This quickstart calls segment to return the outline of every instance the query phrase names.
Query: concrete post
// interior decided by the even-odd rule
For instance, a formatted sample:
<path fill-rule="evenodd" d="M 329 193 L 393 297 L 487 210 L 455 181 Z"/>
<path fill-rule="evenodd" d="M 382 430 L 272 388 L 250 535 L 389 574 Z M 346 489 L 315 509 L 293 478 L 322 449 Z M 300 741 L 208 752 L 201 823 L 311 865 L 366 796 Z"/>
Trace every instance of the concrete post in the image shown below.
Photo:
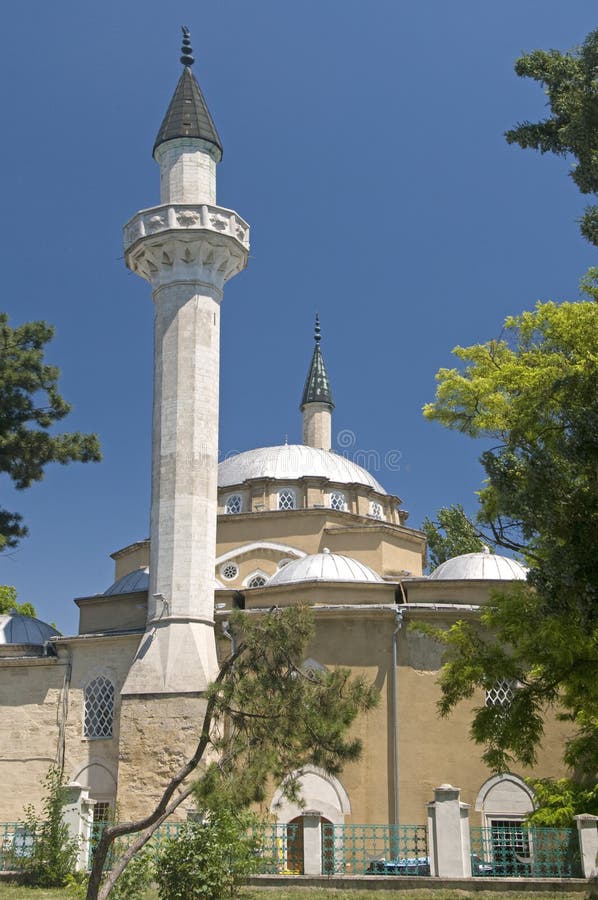
<path fill-rule="evenodd" d="M 469 818 L 469 805 L 460 801 L 460 789 L 446 783 L 435 789 L 435 800 L 428 804 L 428 824 L 430 855 L 431 874 L 435 876 L 448 877 L 471 877 L 471 864 Z"/>
<path fill-rule="evenodd" d="M 598 816 L 587 814 L 582 814 L 574 817 L 577 825 L 583 876 L 588 879 L 593 878 L 598 878 Z"/>
<path fill-rule="evenodd" d="M 304 874 L 309 875 L 318 875 L 322 874 L 322 851 L 321 828 L 321 813 L 316 810 L 306 810 L 302 815 L 303 836 L 304 858 L 303 862 Z"/>
<path fill-rule="evenodd" d="M 67 826 L 69 838 L 77 840 L 78 848 L 76 867 L 76 871 L 84 871 L 88 868 L 89 850 L 92 830 L 94 801 L 89 798 L 89 789 L 76 782 L 71 782 L 65 786 L 64 790 L 66 802 L 63 808 L 62 816 L 64 824 Z"/>

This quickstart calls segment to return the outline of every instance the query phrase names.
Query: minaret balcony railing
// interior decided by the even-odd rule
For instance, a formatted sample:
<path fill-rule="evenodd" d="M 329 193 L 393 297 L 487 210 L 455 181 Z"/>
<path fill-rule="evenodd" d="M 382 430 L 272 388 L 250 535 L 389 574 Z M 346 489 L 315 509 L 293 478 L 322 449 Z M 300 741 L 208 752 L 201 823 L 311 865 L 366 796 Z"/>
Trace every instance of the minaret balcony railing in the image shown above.
<path fill-rule="evenodd" d="M 192 230 L 201 230 L 234 237 L 247 251 L 249 247 L 249 225 L 234 211 L 220 207 L 203 204 L 168 204 L 140 211 L 124 226 L 124 247 L 126 251 L 142 238 L 173 230 L 187 231 Z"/>

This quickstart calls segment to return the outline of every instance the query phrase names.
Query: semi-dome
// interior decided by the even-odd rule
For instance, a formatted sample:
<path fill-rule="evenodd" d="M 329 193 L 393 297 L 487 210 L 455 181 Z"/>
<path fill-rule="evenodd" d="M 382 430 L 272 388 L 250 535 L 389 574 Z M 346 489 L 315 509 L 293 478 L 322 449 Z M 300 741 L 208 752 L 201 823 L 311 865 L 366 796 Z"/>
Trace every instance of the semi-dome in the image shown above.
<path fill-rule="evenodd" d="M 52 626 L 36 618 L 11 611 L 10 613 L 0 615 L 0 644 L 20 644 L 42 646 L 52 637 L 61 636 L 59 632 Z"/>
<path fill-rule="evenodd" d="M 348 459 L 332 451 L 320 449 L 304 445 L 283 445 L 260 448 L 239 453 L 224 460 L 219 464 L 218 484 L 220 488 L 241 484 L 248 479 L 268 478 L 281 481 L 298 479 L 307 476 L 324 478 L 334 483 L 349 484 L 355 483 L 364 485 L 382 494 L 387 493 L 376 479 L 365 469 Z"/>
<path fill-rule="evenodd" d="M 429 579 L 452 580 L 526 580 L 527 569 L 514 559 L 486 551 L 464 554 L 448 559 L 437 567 L 430 575 Z"/>
<path fill-rule="evenodd" d="M 384 580 L 373 570 L 357 560 L 350 557 L 332 553 L 328 549 L 322 552 L 306 556 L 288 563 L 274 574 L 267 582 L 268 587 L 278 585 L 312 581 L 343 582 L 355 581 L 359 582 L 380 583 Z"/>

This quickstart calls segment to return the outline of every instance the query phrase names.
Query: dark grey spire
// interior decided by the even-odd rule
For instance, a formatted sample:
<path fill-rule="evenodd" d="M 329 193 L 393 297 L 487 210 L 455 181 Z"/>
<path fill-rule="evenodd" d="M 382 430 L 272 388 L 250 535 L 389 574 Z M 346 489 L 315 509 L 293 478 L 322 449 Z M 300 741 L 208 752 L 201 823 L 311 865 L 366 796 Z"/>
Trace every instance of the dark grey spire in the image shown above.
<path fill-rule="evenodd" d="M 190 68 L 194 61 L 189 29 L 183 25 L 183 42 L 181 60 L 184 68 L 157 136 L 153 149 L 154 155 L 158 146 L 167 141 L 181 137 L 189 137 L 200 138 L 214 145 L 218 152 L 218 161 L 222 156 L 223 150 L 221 141 L 201 90 Z"/>
<path fill-rule="evenodd" d="M 315 345 L 310 367 L 305 384 L 300 409 L 303 410 L 304 406 L 309 403 L 323 403 L 328 404 L 332 409 L 334 406 L 330 385 L 323 358 L 320 348 L 321 332 L 319 321 L 319 317 L 316 313 L 314 340 L 315 340 Z"/>

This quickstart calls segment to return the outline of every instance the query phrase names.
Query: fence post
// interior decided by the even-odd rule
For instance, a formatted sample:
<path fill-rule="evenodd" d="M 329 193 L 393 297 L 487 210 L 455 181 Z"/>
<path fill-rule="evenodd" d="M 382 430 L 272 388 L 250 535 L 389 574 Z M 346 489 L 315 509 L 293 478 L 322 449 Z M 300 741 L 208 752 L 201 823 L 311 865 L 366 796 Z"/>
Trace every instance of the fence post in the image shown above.
<path fill-rule="evenodd" d="M 321 813 L 316 810 L 305 810 L 302 815 L 304 856 L 303 863 L 303 870 L 305 875 L 318 875 L 322 874 L 322 851 L 321 828 Z"/>
<path fill-rule="evenodd" d="M 431 874 L 435 876 L 450 877 L 471 877 L 471 863 L 469 817 L 469 804 L 460 802 L 460 789 L 445 783 L 434 790 L 435 800 L 428 804 L 428 828 Z"/>
<path fill-rule="evenodd" d="M 62 813 L 63 822 L 67 826 L 69 837 L 78 840 L 78 851 L 76 865 L 76 871 L 83 871 L 88 868 L 89 852 L 89 846 L 91 837 L 94 801 L 89 798 L 89 789 L 76 782 L 71 782 L 64 787 L 66 801 Z"/>
<path fill-rule="evenodd" d="M 588 879 L 593 878 L 598 878 L 598 816 L 587 814 L 581 814 L 574 817 L 577 825 L 583 876 Z"/>

